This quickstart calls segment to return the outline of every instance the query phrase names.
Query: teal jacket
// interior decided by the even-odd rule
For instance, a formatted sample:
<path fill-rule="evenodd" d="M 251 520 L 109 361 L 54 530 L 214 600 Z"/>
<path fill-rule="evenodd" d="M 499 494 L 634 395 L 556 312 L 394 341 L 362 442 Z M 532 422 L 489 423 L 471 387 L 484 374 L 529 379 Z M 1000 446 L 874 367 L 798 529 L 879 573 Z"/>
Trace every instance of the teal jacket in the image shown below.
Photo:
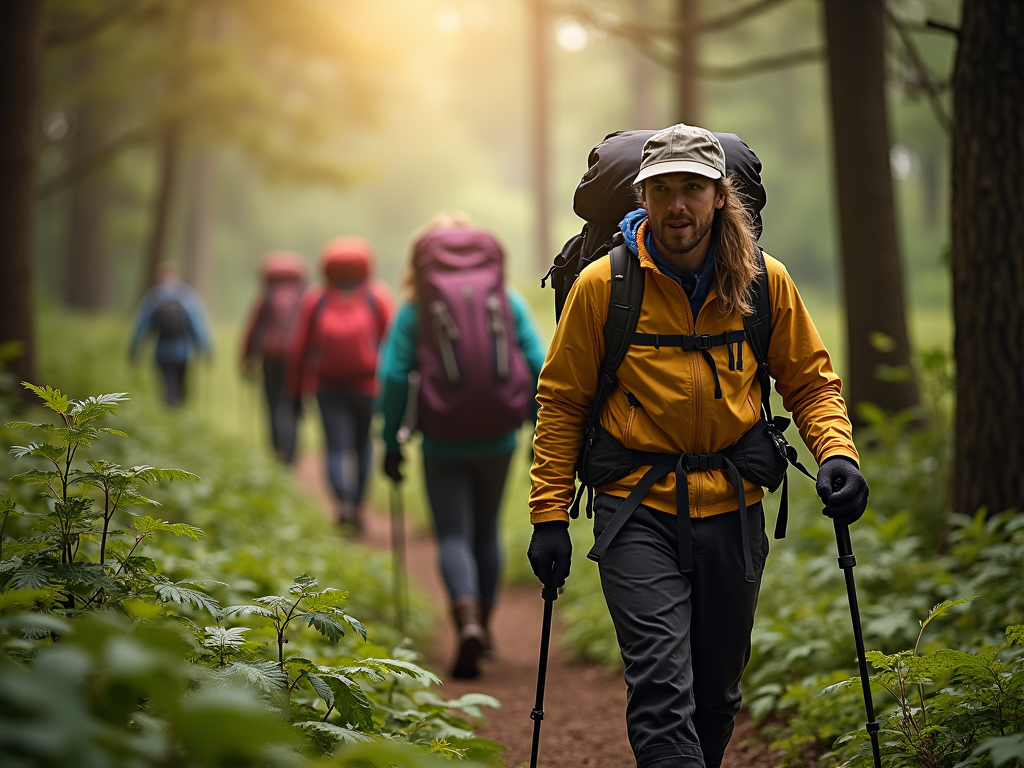
<path fill-rule="evenodd" d="M 401 306 L 381 350 L 378 374 L 381 381 L 378 409 L 383 415 L 383 438 L 388 451 L 398 450 L 397 433 L 404 415 L 409 391 L 408 374 L 417 366 L 418 311 L 415 303 L 407 302 Z M 516 442 L 516 429 L 505 433 L 480 438 L 440 440 L 424 436 L 422 444 L 423 453 L 443 458 L 459 459 L 510 452 L 514 450 Z M 517 338 L 536 383 L 546 352 L 525 300 L 516 290 L 506 289 L 514 319 Z"/>

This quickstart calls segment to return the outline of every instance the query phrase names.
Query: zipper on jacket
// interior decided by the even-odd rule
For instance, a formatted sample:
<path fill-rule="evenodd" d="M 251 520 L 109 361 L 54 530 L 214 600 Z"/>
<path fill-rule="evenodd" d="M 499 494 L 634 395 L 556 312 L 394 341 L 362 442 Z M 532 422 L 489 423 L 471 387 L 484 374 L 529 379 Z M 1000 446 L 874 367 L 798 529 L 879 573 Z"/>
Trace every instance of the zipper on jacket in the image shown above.
<path fill-rule="evenodd" d="M 501 300 L 495 295 L 490 295 L 486 301 L 486 307 L 489 315 L 490 329 L 495 341 L 496 374 L 498 381 L 506 381 L 509 376 L 509 350 L 508 335 L 503 314 Z"/>
<path fill-rule="evenodd" d="M 431 303 L 432 325 L 433 334 L 437 342 L 446 376 L 453 386 L 461 383 L 461 375 L 455 355 L 454 344 L 461 337 L 454 320 L 445 303 L 439 299 Z"/>
<path fill-rule="evenodd" d="M 626 396 L 630 407 L 625 426 L 623 432 L 622 443 L 628 447 L 628 443 L 631 437 L 636 411 L 641 405 L 640 401 L 630 392 L 626 391 Z"/>

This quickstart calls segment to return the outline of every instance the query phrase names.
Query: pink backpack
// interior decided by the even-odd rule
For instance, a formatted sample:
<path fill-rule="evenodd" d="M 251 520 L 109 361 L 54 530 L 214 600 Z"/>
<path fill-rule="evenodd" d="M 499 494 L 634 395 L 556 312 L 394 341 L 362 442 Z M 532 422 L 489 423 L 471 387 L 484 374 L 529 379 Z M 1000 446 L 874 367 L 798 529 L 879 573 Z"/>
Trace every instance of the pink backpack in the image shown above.
<path fill-rule="evenodd" d="M 504 285 L 504 255 L 497 241 L 487 232 L 469 227 L 431 230 L 416 243 L 413 258 L 417 292 L 419 337 L 417 349 L 420 386 L 418 401 L 419 428 L 430 437 L 444 439 L 469 438 L 497 435 L 515 428 L 526 419 L 535 391 L 533 377 L 517 339 L 514 319 Z"/>

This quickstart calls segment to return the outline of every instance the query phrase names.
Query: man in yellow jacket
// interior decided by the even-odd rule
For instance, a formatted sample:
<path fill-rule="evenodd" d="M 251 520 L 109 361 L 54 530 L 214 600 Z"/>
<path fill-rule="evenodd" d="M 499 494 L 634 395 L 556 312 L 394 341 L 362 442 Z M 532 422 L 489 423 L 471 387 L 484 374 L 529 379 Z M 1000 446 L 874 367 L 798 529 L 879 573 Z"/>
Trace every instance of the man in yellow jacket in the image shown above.
<path fill-rule="evenodd" d="M 643 270 L 644 294 L 634 337 L 594 429 L 602 452 L 626 456 L 621 476 L 597 487 L 594 528 L 601 580 L 624 662 L 628 694 L 627 727 L 638 768 L 718 768 L 741 704 L 740 680 L 750 652 L 750 634 L 768 545 L 759 485 L 731 474 L 720 458 L 760 420 L 761 390 L 754 353 L 743 333 L 743 317 L 753 311 L 749 290 L 761 268 L 750 218 L 726 172 L 724 151 L 713 134 L 695 126 L 675 125 L 648 139 L 635 185 L 641 207 L 620 224 L 625 242 Z M 563 585 L 572 559 L 567 512 L 573 501 L 575 468 L 598 386 L 613 277 L 607 257 L 584 268 L 571 291 L 540 376 L 530 505 L 534 531 L 528 555 L 535 573 L 549 588 Z M 816 487 L 830 516 L 849 525 L 861 516 L 869 490 L 861 473 L 839 379 L 792 280 L 782 263 L 764 256 L 773 316 L 767 368 L 819 467 Z M 677 461 L 676 471 L 651 472 L 653 464 Z"/>

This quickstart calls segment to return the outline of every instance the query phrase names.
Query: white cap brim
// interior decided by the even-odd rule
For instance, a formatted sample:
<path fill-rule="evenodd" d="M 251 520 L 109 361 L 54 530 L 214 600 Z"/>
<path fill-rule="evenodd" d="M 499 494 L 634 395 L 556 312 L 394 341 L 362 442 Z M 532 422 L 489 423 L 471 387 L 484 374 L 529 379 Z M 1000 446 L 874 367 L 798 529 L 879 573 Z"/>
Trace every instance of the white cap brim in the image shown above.
<path fill-rule="evenodd" d="M 705 164 L 692 161 L 668 161 L 670 162 L 656 163 L 642 168 L 633 182 L 634 185 L 650 177 L 672 173 L 687 172 L 697 174 L 712 179 L 719 179 L 723 175 L 718 169 Z"/>

